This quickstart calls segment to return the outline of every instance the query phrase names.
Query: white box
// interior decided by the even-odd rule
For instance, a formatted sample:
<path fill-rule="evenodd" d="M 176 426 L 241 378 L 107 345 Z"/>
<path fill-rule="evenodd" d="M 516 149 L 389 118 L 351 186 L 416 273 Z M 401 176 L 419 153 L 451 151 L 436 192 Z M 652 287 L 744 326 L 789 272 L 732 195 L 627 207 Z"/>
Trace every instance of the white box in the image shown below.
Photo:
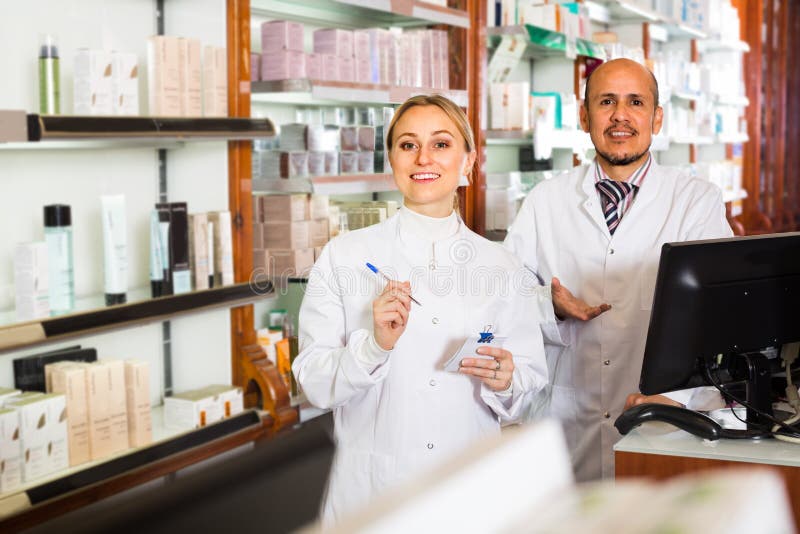
<path fill-rule="evenodd" d="M 526 131 L 530 129 L 530 108 L 531 104 L 530 87 L 529 82 L 510 82 L 506 83 L 490 83 L 490 96 L 491 128 L 502 130 L 521 130 Z"/>
<path fill-rule="evenodd" d="M 208 235 L 208 218 L 206 213 L 189 214 L 189 251 L 190 269 L 192 274 L 193 286 L 195 290 L 209 289 L 209 266 Z"/>
<path fill-rule="evenodd" d="M 139 75 L 137 54 L 131 53 L 112 52 L 112 106 L 114 115 L 131 116 L 136 116 L 140 114 L 139 103 Z"/>
<path fill-rule="evenodd" d="M 182 429 L 193 429 L 202 427 L 222 419 L 224 414 L 223 409 L 213 393 L 202 390 L 194 390 L 164 398 L 164 422 L 167 427 Z"/>
<path fill-rule="evenodd" d="M 73 76 L 73 98 L 74 106 L 73 111 L 75 115 L 114 115 L 114 108 L 112 102 L 112 63 L 111 54 L 102 50 L 92 50 L 83 48 L 77 50 L 75 54 Z"/>
<path fill-rule="evenodd" d="M 14 256 L 14 272 L 16 316 L 18 321 L 26 321 L 49 316 L 48 275 L 47 247 L 45 242 L 21 243 L 15 247 Z"/>
<path fill-rule="evenodd" d="M 54 473 L 68 468 L 70 464 L 69 457 L 66 401 L 65 395 L 59 393 L 45 394 L 47 409 L 47 450 L 46 469 L 47 473 Z"/>
<path fill-rule="evenodd" d="M 151 36 L 147 41 L 148 95 L 149 108 L 147 113 L 151 116 L 177 117 L 181 115 L 180 90 L 179 43 L 177 37 L 165 36 Z"/>
<path fill-rule="evenodd" d="M 0 494 L 15 491 L 22 483 L 22 452 L 19 427 L 19 411 L 12 409 L 0 409 Z"/>
<path fill-rule="evenodd" d="M 27 396 L 21 395 L 6 402 L 7 407 L 18 411 L 19 417 L 19 435 L 22 454 L 22 478 L 24 482 L 30 482 L 47 474 L 49 466 L 47 451 L 49 436 L 47 423 L 49 402 L 45 395 L 39 395 Z"/>
<path fill-rule="evenodd" d="M 279 20 L 263 22 L 261 28 L 261 43 L 262 53 L 283 50 L 292 50 L 302 52 L 304 51 L 304 29 L 301 23 Z"/>
<path fill-rule="evenodd" d="M 179 38 L 178 42 L 179 48 L 179 84 L 181 116 L 198 117 L 202 116 L 202 78 L 201 45 L 200 41 L 196 39 Z"/>
<path fill-rule="evenodd" d="M 227 91 L 227 64 L 226 49 L 210 46 L 205 46 L 203 53 L 203 110 L 205 116 L 211 116 L 224 117 L 228 115 Z"/>
<path fill-rule="evenodd" d="M 224 385 L 212 385 L 201 389 L 213 395 L 216 401 L 219 405 L 224 419 L 238 414 L 244 411 L 242 388 L 236 386 Z"/>
<path fill-rule="evenodd" d="M 234 281 L 231 215 L 229 211 L 220 211 L 207 213 L 209 222 L 213 223 L 214 241 L 214 272 L 215 276 L 214 287 L 221 286 L 232 285 Z"/>

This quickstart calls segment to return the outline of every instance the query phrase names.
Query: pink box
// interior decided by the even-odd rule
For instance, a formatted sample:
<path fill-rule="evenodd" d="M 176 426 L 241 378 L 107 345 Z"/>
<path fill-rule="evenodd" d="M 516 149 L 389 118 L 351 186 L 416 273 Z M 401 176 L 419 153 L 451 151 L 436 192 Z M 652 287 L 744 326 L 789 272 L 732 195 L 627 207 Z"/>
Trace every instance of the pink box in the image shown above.
<path fill-rule="evenodd" d="M 351 57 L 338 57 L 338 81 L 351 81 L 355 79 L 355 60 Z"/>
<path fill-rule="evenodd" d="M 359 83 L 364 83 L 366 84 L 375 83 L 372 78 L 372 68 L 370 59 L 366 58 L 362 59 L 354 59 L 356 75 L 354 80 Z"/>
<path fill-rule="evenodd" d="M 356 60 L 369 59 L 372 53 L 371 46 L 371 42 L 369 30 L 355 30 L 353 33 L 353 55 Z"/>
<path fill-rule="evenodd" d="M 306 54 L 302 52 L 287 50 L 280 50 L 261 54 L 261 80 L 273 80 L 296 79 L 306 78 Z"/>
<path fill-rule="evenodd" d="M 320 58 L 321 74 L 321 80 L 330 81 L 339 81 L 339 65 L 337 56 L 330 54 L 314 54 Z"/>
<path fill-rule="evenodd" d="M 262 53 L 283 50 L 304 51 L 304 43 L 303 26 L 301 23 L 277 20 L 262 23 L 261 28 L 261 33 Z"/>
<path fill-rule="evenodd" d="M 322 80 L 322 69 L 321 56 L 316 54 L 306 54 L 306 75 L 308 79 L 315 80 Z"/>
<path fill-rule="evenodd" d="M 316 30 L 313 34 L 314 53 L 332 54 L 340 57 L 353 58 L 353 31 L 334 28 Z"/>
<path fill-rule="evenodd" d="M 256 81 L 260 80 L 260 69 L 261 59 L 260 54 L 256 53 L 251 53 L 251 60 L 250 64 L 251 72 L 251 81 Z"/>

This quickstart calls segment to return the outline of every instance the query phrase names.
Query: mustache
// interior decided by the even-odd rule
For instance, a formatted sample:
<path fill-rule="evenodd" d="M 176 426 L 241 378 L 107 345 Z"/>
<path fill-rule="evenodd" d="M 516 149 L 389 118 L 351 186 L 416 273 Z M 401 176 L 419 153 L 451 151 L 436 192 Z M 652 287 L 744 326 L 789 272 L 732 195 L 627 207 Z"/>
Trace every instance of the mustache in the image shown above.
<path fill-rule="evenodd" d="M 638 134 L 638 130 L 626 124 L 617 124 L 610 126 L 604 130 L 604 133 L 608 133 L 615 130 L 623 130 L 630 133 L 634 134 Z"/>

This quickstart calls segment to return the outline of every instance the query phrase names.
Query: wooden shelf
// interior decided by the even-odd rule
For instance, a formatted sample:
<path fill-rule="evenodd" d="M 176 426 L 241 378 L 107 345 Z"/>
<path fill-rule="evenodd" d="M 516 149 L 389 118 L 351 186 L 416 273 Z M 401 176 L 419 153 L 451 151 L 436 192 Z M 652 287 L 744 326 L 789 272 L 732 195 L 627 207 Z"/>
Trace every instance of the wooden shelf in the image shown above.
<path fill-rule="evenodd" d="M 414 95 L 438 93 L 450 98 L 459 106 L 466 107 L 468 103 L 467 91 L 457 90 L 414 87 L 400 87 L 378 84 L 366 84 L 346 82 L 320 81 L 304 79 L 252 82 L 252 102 L 258 103 L 301 104 L 322 106 L 327 105 L 358 104 L 387 105 L 400 104 Z"/>
<path fill-rule="evenodd" d="M 272 192 L 287 193 L 313 193 L 326 195 L 337 194 L 356 194 L 378 192 L 397 191 L 392 174 L 353 174 L 351 175 L 342 175 L 322 176 L 307 178 L 277 179 L 264 179 L 256 178 L 252 180 L 252 189 L 254 193 L 268 193 Z"/>
<path fill-rule="evenodd" d="M 164 320 L 175 316 L 194 313 L 220 307 L 234 307 L 249 304 L 272 293 L 272 285 L 253 287 L 248 282 L 233 285 L 181 294 L 147 299 L 147 290 L 142 289 L 128 294 L 142 299 L 131 303 L 106 307 L 102 307 L 102 295 L 85 300 L 86 310 L 67 315 L 26 322 L 9 324 L 0 328 L 0 353 L 71 337 Z"/>
<path fill-rule="evenodd" d="M 44 115 L 30 114 L 27 116 L 28 130 L 28 140 L 32 142 L 101 140 L 150 140 L 159 139 L 177 141 L 221 139 L 226 140 L 253 139 L 275 136 L 276 129 L 269 119 L 232 118 L 146 117 L 88 116 Z"/>
<path fill-rule="evenodd" d="M 286 18 L 307 23 L 328 26 L 345 25 L 349 27 L 387 27 L 391 26 L 414 27 L 441 24 L 464 28 L 470 28 L 470 18 L 466 11 L 437 5 L 419 0 L 306 0 L 299 2 L 288 0 L 251 0 L 251 14 L 272 18 Z"/>

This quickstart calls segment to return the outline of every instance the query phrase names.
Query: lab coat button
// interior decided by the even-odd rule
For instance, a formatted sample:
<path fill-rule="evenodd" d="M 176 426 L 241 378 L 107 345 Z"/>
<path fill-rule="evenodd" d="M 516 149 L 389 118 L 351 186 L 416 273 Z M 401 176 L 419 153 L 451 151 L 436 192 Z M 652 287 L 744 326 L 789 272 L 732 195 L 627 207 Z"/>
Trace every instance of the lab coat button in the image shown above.
<path fill-rule="evenodd" d="M 432 323 L 435 324 L 439 324 L 439 319 L 437 317 L 433 317 L 432 319 Z"/>
<path fill-rule="evenodd" d="M 609 250 L 609 254 L 613 255 L 615 251 L 614 250 L 613 248 Z"/>
<path fill-rule="evenodd" d="M 606 359 L 608 360 L 604 360 L 603 364 L 607 366 L 611 365 L 610 364 L 610 360 Z"/>
<path fill-rule="evenodd" d="M 436 386 L 436 381 L 432 379 L 431 379 L 429 383 L 430 386 L 432 387 Z"/>
<path fill-rule="evenodd" d="M 610 418 L 610 414 L 609 412 L 605 412 L 603 415 L 603 417 L 607 419 Z"/>
<path fill-rule="evenodd" d="M 428 450 L 433 449 L 434 445 L 433 443 L 428 443 L 427 446 Z"/>

